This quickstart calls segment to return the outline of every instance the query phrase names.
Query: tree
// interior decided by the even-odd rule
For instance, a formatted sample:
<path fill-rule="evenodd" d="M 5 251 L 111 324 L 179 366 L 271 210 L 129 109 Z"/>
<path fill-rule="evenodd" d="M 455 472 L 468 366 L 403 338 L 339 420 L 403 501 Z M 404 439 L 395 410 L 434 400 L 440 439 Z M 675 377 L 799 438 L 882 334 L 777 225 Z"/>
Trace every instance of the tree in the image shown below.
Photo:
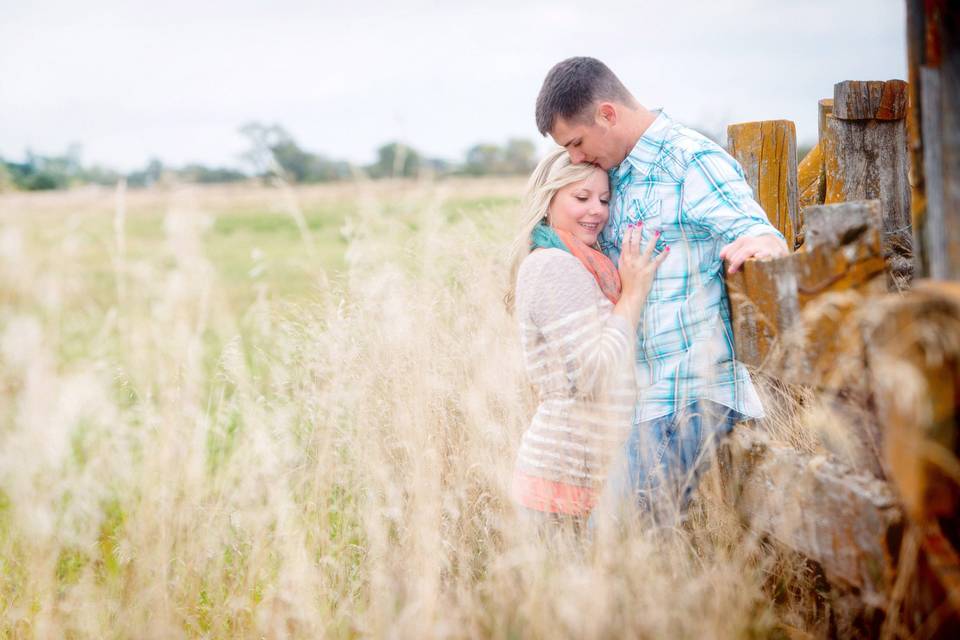
<path fill-rule="evenodd" d="M 255 168 L 256 175 L 263 177 L 274 175 L 282 175 L 288 180 L 301 183 L 332 181 L 349 177 L 350 168 L 347 162 L 329 160 L 324 156 L 312 153 L 300 147 L 288 132 L 277 124 L 267 125 L 252 121 L 240 129 L 241 133 L 250 140 L 250 148 L 243 156 L 244 160 Z"/>
<path fill-rule="evenodd" d="M 256 175 L 267 176 L 279 173 L 280 166 L 274 156 L 273 149 L 283 144 L 293 143 L 292 139 L 286 131 L 277 124 L 267 125 L 257 122 L 250 122 L 240 128 L 240 133 L 247 138 L 250 144 L 250 149 L 242 154 L 241 158 L 252 166 Z"/>
<path fill-rule="evenodd" d="M 507 171 L 512 174 L 528 174 L 536 167 L 536 148 L 533 142 L 527 139 L 513 138 L 508 140 L 504 153 L 504 159 Z"/>
<path fill-rule="evenodd" d="M 144 169 L 132 172 L 127 175 L 127 184 L 132 187 L 148 187 L 154 185 L 162 178 L 164 171 L 164 166 L 160 160 L 156 158 L 152 158 L 148 163 Z"/>
<path fill-rule="evenodd" d="M 7 163 L 0 157 L 0 193 L 12 190 L 16 187 L 11 173 L 7 166 Z"/>
<path fill-rule="evenodd" d="M 228 167 L 209 167 L 198 164 L 192 164 L 179 169 L 176 173 L 179 178 L 186 181 L 204 184 L 207 183 L 228 183 L 246 180 L 248 176 L 242 172 Z"/>
<path fill-rule="evenodd" d="M 380 147 L 377 152 L 378 160 L 367 168 L 369 175 L 374 178 L 391 177 L 414 177 L 418 175 L 421 167 L 421 158 L 418 152 L 405 144 L 397 142 L 391 142 Z"/>
<path fill-rule="evenodd" d="M 473 146 L 467 151 L 464 172 L 470 175 L 488 175 L 498 173 L 501 171 L 503 164 L 503 150 L 498 146 L 494 144 L 481 143 Z"/>

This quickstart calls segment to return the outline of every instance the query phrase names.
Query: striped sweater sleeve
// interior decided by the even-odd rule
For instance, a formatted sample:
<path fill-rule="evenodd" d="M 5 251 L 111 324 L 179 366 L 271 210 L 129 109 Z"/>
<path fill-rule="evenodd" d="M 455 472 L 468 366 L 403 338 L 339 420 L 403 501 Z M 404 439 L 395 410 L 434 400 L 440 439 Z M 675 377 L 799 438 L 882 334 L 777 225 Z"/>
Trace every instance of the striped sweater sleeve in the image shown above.
<path fill-rule="evenodd" d="M 598 400 L 623 371 L 624 367 L 632 367 L 634 338 L 629 321 L 611 312 L 611 306 L 601 292 L 595 279 L 574 256 L 557 249 L 544 249 L 530 256 L 531 268 L 522 269 L 518 281 L 518 298 L 525 308 L 521 310 L 543 339 L 533 352 L 528 352 L 528 361 L 533 368 L 541 361 L 545 367 L 558 356 L 563 364 L 568 383 L 572 385 L 575 396 Z"/>

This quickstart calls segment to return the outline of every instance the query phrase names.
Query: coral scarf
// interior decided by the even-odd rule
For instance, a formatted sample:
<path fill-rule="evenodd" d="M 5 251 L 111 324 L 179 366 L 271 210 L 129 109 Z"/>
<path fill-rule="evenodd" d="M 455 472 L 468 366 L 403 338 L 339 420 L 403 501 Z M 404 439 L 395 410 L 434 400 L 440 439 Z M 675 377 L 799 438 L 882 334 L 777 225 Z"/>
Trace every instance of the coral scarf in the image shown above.
<path fill-rule="evenodd" d="M 599 251 L 587 245 L 568 231 L 554 229 L 544 224 L 539 224 L 534 229 L 531 235 L 531 244 L 533 248 L 557 248 L 567 251 L 577 258 L 594 277 L 604 295 L 614 304 L 618 303 L 621 293 L 621 281 L 618 271 L 610 259 Z"/>

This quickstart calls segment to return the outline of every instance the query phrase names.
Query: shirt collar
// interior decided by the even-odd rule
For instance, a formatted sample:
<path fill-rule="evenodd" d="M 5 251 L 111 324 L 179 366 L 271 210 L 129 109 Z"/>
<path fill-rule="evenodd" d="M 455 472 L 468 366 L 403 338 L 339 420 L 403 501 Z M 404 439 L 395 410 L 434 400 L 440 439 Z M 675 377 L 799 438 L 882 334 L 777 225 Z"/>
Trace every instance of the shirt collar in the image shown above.
<path fill-rule="evenodd" d="M 663 147 L 672 122 L 668 115 L 661 109 L 654 109 L 653 112 L 658 114 L 637 142 L 634 147 L 624 160 L 610 172 L 612 180 L 617 181 L 625 177 L 632 171 L 636 173 L 637 177 L 643 177 L 651 170 Z"/>

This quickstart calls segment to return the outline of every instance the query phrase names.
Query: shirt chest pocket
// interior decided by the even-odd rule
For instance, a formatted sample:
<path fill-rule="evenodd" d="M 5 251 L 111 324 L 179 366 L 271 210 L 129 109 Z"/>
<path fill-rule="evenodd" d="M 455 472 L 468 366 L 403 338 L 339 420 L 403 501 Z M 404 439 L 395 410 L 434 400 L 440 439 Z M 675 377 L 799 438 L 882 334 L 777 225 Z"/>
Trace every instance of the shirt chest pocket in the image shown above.
<path fill-rule="evenodd" d="M 639 199 L 635 198 L 631 199 L 627 219 L 627 223 L 634 223 L 641 222 L 646 226 L 656 229 L 661 226 L 662 200 Z"/>
<path fill-rule="evenodd" d="M 641 233 L 641 246 L 645 247 L 647 243 L 656 238 L 657 242 L 656 250 L 661 251 L 666 247 L 665 239 L 673 234 L 667 229 L 672 226 L 669 222 L 664 220 L 662 215 L 663 207 L 663 200 L 655 200 L 631 199 L 630 207 L 629 223 L 642 222 Z M 662 234 L 659 238 L 655 235 L 658 231 Z"/>

